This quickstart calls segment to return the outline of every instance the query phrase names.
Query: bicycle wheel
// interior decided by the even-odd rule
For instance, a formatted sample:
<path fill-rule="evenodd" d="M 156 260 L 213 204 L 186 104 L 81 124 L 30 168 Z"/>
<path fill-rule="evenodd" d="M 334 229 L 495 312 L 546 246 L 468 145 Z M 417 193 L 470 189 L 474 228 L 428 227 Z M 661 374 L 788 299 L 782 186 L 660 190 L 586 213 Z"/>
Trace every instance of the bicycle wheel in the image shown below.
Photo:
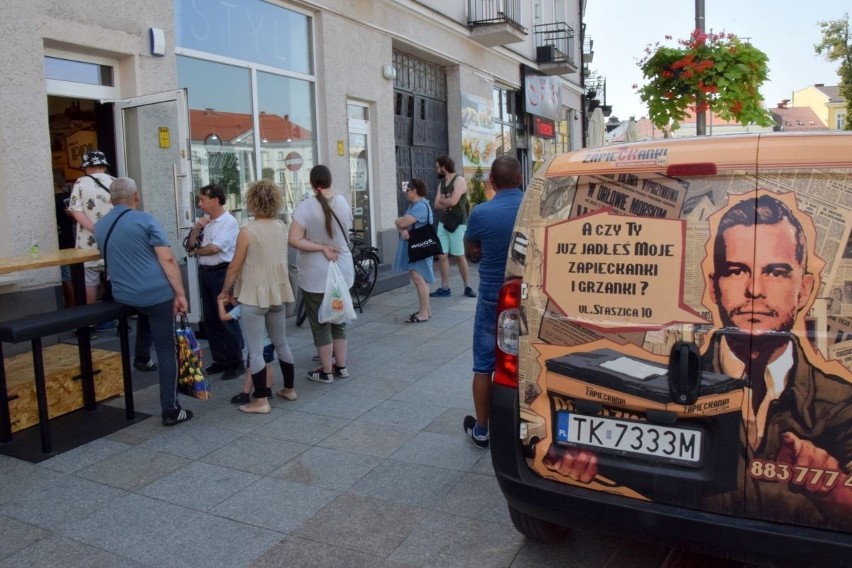
<path fill-rule="evenodd" d="M 355 276 L 353 286 L 351 290 L 354 306 L 361 309 L 370 299 L 375 288 L 378 276 L 379 259 L 375 252 L 371 251 L 362 251 L 354 260 Z"/>
<path fill-rule="evenodd" d="M 298 304 L 296 318 L 296 326 L 299 327 L 303 324 L 307 316 L 305 302 L 303 294 L 299 294 Z"/>

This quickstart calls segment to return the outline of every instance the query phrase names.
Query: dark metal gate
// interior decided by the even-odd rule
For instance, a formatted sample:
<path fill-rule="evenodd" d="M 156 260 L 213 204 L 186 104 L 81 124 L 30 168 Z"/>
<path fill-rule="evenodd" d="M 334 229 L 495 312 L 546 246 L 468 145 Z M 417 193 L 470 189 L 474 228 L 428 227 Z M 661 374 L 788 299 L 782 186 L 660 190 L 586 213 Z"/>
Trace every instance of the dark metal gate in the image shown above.
<path fill-rule="evenodd" d="M 447 98 L 446 76 L 444 70 L 439 66 L 403 53 L 395 51 L 393 55 L 394 66 L 397 71 L 394 87 L 394 128 L 396 153 L 398 207 L 400 215 L 409 204 L 400 190 L 402 182 L 415 177 L 423 180 L 429 190 L 429 196 L 432 201 L 438 181 L 434 169 L 435 158 L 448 153 Z"/>

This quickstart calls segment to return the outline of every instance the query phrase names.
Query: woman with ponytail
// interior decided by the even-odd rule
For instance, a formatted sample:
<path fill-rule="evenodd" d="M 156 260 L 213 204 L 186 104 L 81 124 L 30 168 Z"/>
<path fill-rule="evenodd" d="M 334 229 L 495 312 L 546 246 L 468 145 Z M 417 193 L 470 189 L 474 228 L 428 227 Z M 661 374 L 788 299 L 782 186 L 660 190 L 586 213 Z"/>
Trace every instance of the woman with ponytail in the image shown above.
<path fill-rule="evenodd" d="M 294 359 L 286 339 L 286 303 L 295 300 L 289 281 L 288 265 L 287 230 L 283 222 L 276 217 L 282 203 L 282 192 L 272 181 L 264 179 L 250 184 L 246 198 L 246 207 L 254 220 L 242 228 L 238 234 L 234 256 L 228 268 L 219 300 L 229 302 L 234 296 L 241 304 L 241 321 L 249 356 L 248 364 L 254 387 L 254 401 L 239 407 L 242 412 L 268 414 L 271 410 L 268 400 L 272 393 L 266 382 L 266 363 L 263 358 L 265 338 L 269 336 L 275 348 L 284 380 L 283 396 L 291 401 L 296 399 L 294 384 Z"/>
<path fill-rule="evenodd" d="M 308 372 L 308 379 L 316 382 L 331 383 L 337 378 L 349 378 L 349 373 L 346 367 L 347 345 L 346 324 L 319 323 L 318 310 L 323 300 L 328 270 L 330 262 L 336 262 L 348 286 L 352 286 L 354 279 L 354 270 L 351 252 L 348 245 L 348 236 L 353 220 L 351 208 L 345 198 L 335 194 L 331 188 L 332 178 L 329 168 L 321 164 L 311 169 L 309 179 L 315 195 L 299 203 L 294 212 L 288 239 L 289 245 L 298 250 L 299 284 L 304 296 L 306 311 L 321 364 L 319 368 Z"/>

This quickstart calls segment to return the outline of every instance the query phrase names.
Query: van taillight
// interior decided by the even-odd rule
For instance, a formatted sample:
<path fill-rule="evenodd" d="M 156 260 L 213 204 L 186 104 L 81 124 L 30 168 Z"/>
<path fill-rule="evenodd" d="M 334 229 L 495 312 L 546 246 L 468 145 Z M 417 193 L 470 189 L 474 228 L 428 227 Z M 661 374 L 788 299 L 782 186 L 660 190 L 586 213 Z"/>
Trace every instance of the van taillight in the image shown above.
<path fill-rule="evenodd" d="M 496 363 L 493 383 L 512 388 L 518 388 L 518 348 L 520 329 L 521 290 L 521 278 L 512 278 L 505 283 L 501 289 L 498 298 L 497 312 L 496 353 Z"/>

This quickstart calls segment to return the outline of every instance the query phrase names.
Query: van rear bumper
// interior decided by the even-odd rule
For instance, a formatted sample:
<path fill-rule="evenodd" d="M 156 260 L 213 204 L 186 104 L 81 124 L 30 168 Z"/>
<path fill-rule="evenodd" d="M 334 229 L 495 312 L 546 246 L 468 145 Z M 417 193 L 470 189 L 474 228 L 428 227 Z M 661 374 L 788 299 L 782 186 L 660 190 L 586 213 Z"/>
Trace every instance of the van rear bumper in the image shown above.
<path fill-rule="evenodd" d="M 750 562 L 772 559 L 787 564 L 830 566 L 849 566 L 852 561 L 852 535 L 836 532 L 728 516 L 628 498 L 543 479 L 528 468 L 519 439 L 518 390 L 495 384 L 492 390 L 490 421 L 490 443 L 493 466 L 501 489 L 510 506 L 530 516 L 562 526 L 592 528 L 693 551 Z"/>

